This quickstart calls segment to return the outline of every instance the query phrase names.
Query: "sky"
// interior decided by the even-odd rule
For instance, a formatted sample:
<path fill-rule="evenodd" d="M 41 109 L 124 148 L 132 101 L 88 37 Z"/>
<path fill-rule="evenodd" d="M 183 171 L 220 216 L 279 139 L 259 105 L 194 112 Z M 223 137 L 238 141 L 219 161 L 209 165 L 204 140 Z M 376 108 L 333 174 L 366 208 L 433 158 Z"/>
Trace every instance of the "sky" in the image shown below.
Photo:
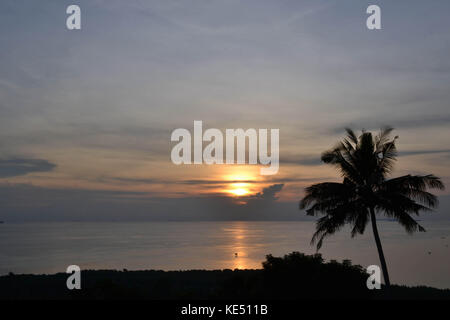
<path fill-rule="evenodd" d="M 320 155 L 344 136 L 344 128 L 375 130 L 387 125 L 394 126 L 400 155 L 393 175 L 433 173 L 450 183 L 450 66 L 449 1 L 297 1 L 235 0 L 131 1 L 39 1 L 3 0 L 0 6 L 0 220 L 16 221 L 49 220 L 265 220 L 306 219 L 297 206 L 305 186 L 322 181 L 339 181 L 339 175 L 334 169 L 320 163 Z M 261 176 L 256 165 L 174 165 L 170 159 L 172 131 L 178 127 L 193 131 L 193 120 L 202 120 L 204 128 L 276 128 L 280 130 L 280 171 L 274 176 Z M 366 8 L 371 4 L 380 5 L 382 30 L 366 29 Z M 67 5 L 80 5 L 82 30 L 66 30 Z M 440 193 L 441 205 L 434 217 L 450 219 L 450 195 L 444 190 Z"/>

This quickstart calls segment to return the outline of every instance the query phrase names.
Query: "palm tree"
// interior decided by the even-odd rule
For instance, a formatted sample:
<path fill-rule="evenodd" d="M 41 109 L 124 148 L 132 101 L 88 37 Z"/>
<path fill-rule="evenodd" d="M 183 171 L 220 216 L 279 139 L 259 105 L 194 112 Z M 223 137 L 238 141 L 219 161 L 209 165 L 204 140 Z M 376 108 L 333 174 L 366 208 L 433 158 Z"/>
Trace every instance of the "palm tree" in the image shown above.
<path fill-rule="evenodd" d="M 351 129 L 346 129 L 348 136 L 332 149 L 323 153 L 321 158 L 323 162 L 335 166 L 340 172 L 343 178 L 343 183 L 328 182 L 311 185 L 306 190 L 306 194 L 300 202 L 300 209 L 307 208 L 306 213 L 311 216 L 325 214 L 316 221 L 316 231 L 312 237 L 311 244 L 317 242 L 317 250 L 319 250 L 325 237 L 334 233 L 347 223 L 352 227 L 351 236 L 364 233 L 366 226 L 370 219 L 386 286 L 391 285 L 376 222 L 376 213 L 382 213 L 387 217 L 396 219 L 410 234 L 416 231 L 425 231 L 410 214 L 418 215 L 420 211 L 431 211 L 438 203 L 437 196 L 427 192 L 427 188 L 444 189 L 444 185 L 439 178 L 433 175 L 408 175 L 387 179 L 392 170 L 397 154 L 395 143 L 397 136 L 392 139 L 389 136 L 393 129 L 388 127 L 383 129 L 374 137 L 371 132 L 362 131 L 358 138 Z"/>

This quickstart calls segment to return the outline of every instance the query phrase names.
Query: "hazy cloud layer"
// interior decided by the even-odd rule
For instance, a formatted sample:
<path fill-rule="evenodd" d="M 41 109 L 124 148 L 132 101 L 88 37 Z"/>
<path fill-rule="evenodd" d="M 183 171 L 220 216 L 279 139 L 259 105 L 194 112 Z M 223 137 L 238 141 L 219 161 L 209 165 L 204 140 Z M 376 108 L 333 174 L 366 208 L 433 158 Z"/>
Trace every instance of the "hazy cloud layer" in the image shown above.
<path fill-rule="evenodd" d="M 29 173 L 40 172 L 47 172 L 53 170 L 56 166 L 56 165 L 46 160 L 40 159 L 30 159 L 15 158 L 11 159 L 0 159 L 0 178 L 5 178 L 25 175 Z"/>
<path fill-rule="evenodd" d="M 304 219 L 305 217 L 298 211 L 296 203 L 285 203 L 276 201 L 276 194 L 283 188 L 282 184 L 273 185 L 265 189 L 260 193 L 237 200 L 226 196 L 207 196 L 171 198 L 154 197 L 144 192 L 125 192 L 98 190 L 58 189 L 45 188 L 28 185 L 4 185 L 0 185 L 0 191 L 4 198 L 0 205 L 1 219 L 8 221 L 46 221 L 53 220 L 62 221 L 66 220 L 77 221 L 103 221 L 107 220 L 124 221 L 142 220 L 146 221 L 163 220 L 269 220 Z M 246 201 L 248 205 L 242 205 L 241 201 Z"/>
<path fill-rule="evenodd" d="M 248 211 L 250 207 L 272 220 L 279 216 L 283 205 L 297 207 L 293 203 L 281 204 L 289 192 L 289 200 L 302 194 L 302 185 L 339 178 L 338 174 L 320 163 L 320 154 L 334 145 L 345 134 L 343 127 L 374 129 L 388 125 L 396 127 L 400 157 L 398 171 L 433 173 L 448 181 L 450 176 L 450 125 L 449 107 L 450 99 L 450 36 L 450 1 L 377 0 L 382 10 L 382 31 L 368 31 L 365 24 L 368 1 L 293 0 L 161 1 L 78 0 L 82 13 L 82 31 L 68 31 L 65 26 L 67 1 L 3 0 L 0 4 L 0 157 L 0 178 L 7 178 L 11 184 L 4 191 L 21 205 L 28 205 L 21 196 L 42 195 L 42 200 L 31 197 L 27 209 L 13 211 L 32 219 L 33 214 L 55 217 L 71 217 L 90 218 L 123 217 L 118 209 L 143 217 L 180 216 L 178 205 L 191 209 L 189 217 L 206 218 L 253 216 L 260 213 Z M 280 128 L 280 172 L 274 177 L 242 179 L 258 188 L 246 208 L 225 196 L 218 196 L 214 186 L 232 184 L 218 168 L 201 170 L 190 167 L 175 167 L 170 160 L 170 133 L 178 127 L 192 130 L 193 120 L 202 120 L 205 128 Z M 156 189 L 161 193 L 181 195 L 185 198 L 174 200 L 142 196 Z M 266 200 L 279 209 L 269 213 L 258 205 Z M 89 189 L 120 189 L 119 193 L 89 191 Z M 128 194 L 132 188 L 142 190 L 148 187 L 147 193 Z M 32 183 L 35 187 L 19 187 L 24 182 Z M 242 171 L 237 170 L 226 174 L 239 175 Z M 262 190 L 269 185 L 284 185 Z M 38 187 L 53 185 L 52 189 Z M 209 192 L 209 197 L 199 195 Z"/>
<path fill-rule="evenodd" d="M 444 126 L 448 127 L 450 124 L 450 116 L 447 109 L 442 114 L 432 115 L 425 114 L 414 117 L 409 116 L 408 118 L 391 118 L 384 116 L 382 116 L 376 119 L 364 119 L 354 120 L 350 123 L 332 128 L 329 132 L 336 133 L 341 133 L 345 131 L 345 128 L 352 128 L 355 130 L 359 130 L 363 129 L 368 130 L 379 130 L 380 127 L 390 126 L 397 129 L 411 129 L 426 128 Z M 446 101 L 448 101 L 447 97 Z"/>
<path fill-rule="evenodd" d="M 2 184 L 0 190 L 3 199 L 0 203 L 0 219 L 10 222 L 15 221 L 149 221 L 168 220 L 172 221 L 189 220 L 307 220 L 313 219 L 298 209 L 298 202 L 282 202 L 276 201 L 276 195 L 284 187 L 280 184 L 269 186 L 262 193 L 241 199 L 247 201 L 247 205 L 243 205 L 231 198 L 225 196 L 191 197 L 169 198 L 155 197 L 143 192 L 125 192 L 98 190 L 56 189 L 45 188 L 28 185 L 8 185 Z M 450 196 L 440 196 L 441 205 L 437 212 L 422 214 L 420 219 L 447 219 L 450 208 Z"/>

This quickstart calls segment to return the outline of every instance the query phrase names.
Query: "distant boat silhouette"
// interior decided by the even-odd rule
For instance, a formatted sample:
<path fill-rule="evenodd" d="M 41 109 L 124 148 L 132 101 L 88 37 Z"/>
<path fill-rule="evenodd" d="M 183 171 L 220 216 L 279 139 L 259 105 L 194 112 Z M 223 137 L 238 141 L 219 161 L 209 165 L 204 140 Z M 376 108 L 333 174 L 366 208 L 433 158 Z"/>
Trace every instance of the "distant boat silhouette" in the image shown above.
<path fill-rule="evenodd" d="M 237 256 L 238 258 L 238 253 L 237 252 L 234 254 L 236 259 Z"/>
<path fill-rule="evenodd" d="M 3 224 L 4 222 L 5 221 L 0 221 L 0 224 Z"/>

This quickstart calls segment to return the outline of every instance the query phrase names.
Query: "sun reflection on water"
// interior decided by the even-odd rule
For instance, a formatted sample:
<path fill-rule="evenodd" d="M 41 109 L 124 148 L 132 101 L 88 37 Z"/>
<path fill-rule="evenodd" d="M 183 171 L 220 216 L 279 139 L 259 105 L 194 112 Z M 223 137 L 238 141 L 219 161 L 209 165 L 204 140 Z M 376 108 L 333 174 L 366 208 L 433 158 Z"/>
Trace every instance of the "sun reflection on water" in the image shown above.
<path fill-rule="evenodd" d="M 247 239 L 247 231 L 243 222 L 236 222 L 229 231 L 231 234 L 231 242 L 232 240 L 231 247 L 233 252 L 230 253 L 230 256 L 233 257 L 233 269 L 250 269 L 255 268 L 254 264 L 249 257 L 247 250 L 248 246 L 246 239 Z"/>

